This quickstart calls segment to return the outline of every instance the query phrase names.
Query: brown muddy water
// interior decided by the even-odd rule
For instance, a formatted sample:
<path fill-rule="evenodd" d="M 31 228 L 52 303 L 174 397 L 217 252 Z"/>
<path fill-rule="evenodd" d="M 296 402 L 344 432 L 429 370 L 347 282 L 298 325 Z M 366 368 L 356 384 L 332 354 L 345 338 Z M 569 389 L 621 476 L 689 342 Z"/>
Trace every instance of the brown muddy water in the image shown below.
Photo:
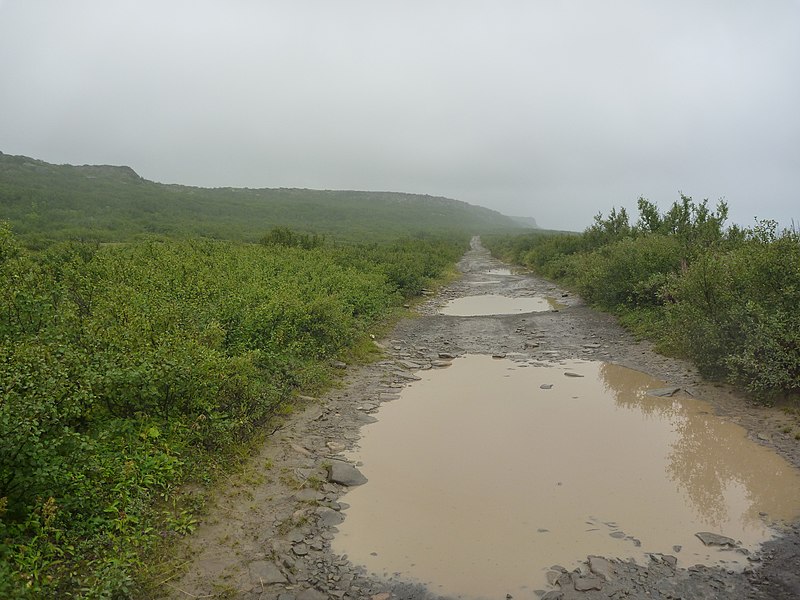
<path fill-rule="evenodd" d="M 511 297 L 494 294 L 485 294 L 457 298 L 449 301 L 439 310 L 440 314 L 452 316 L 482 316 L 525 313 L 549 311 L 557 307 L 554 299 L 539 297 Z"/>
<path fill-rule="evenodd" d="M 342 500 L 350 505 L 333 545 L 334 551 L 378 574 L 427 583 L 433 592 L 470 598 L 495 597 L 535 598 L 533 590 L 546 588 L 546 570 L 556 563 L 571 569 L 590 554 L 646 561 L 648 552 L 671 554 L 685 567 L 699 563 L 737 569 L 748 563 L 742 552 L 705 547 L 694 534 L 705 530 L 733 538 L 751 552 L 775 533 L 770 524 L 800 516 L 800 475 L 781 457 L 749 440 L 742 428 L 713 415 L 709 404 L 680 392 L 672 397 L 653 397 L 646 392 L 667 385 L 642 373 L 607 363 L 578 361 L 550 365 L 473 355 L 456 359 L 450 368 L 421 372 L 422 379 L 404 389 L 399 399 L 382 405 L 376 423 L 363 427 L 359 448 L 349 456 L 359 462 L 369 482 L 348 492 Z"/>

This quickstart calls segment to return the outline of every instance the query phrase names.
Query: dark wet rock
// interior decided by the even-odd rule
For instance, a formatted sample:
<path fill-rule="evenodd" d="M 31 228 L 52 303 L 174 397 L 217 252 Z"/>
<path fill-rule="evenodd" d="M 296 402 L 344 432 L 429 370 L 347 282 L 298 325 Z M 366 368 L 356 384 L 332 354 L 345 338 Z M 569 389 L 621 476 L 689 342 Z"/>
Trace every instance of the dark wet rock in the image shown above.
<path fill-rule="evenodd" d="M 286 583 L 287 579 L 275 564 L 272 561 L 258 560 L 250 563 L 248 567 L 251 579 L 257 583 L 269 584 Z"/>
<path fill-rule="evenodd" d="M 603 585 L 603 581 L 601 578 L 593 576 L 579 576 L 573 578 L 573 585 L 576 591 L 602 590 Z"/>
<path fill-rule="evenodd" d="M 721 546 L 736 547 L 737 545 L 736 541 L 732 538 L 709 532 L 699 532 L 694 535 L 699 538 L 705 546 Z"/>
<path fill-rule="evenodd" d="M 319 523 L 325 527 L 333 527 L 340 524 L 344 521 L 344 517 L 341 513 L 329 508 L 322 507 L 317 510 L 317 513 L 319 517 Z"/>
<path fill-rule="evenodd" d="M 584 377 L 584 375 L 569 371 L 567 371 L 563 373 L 565 376 L 575 378 L 579 378 Z"/>
<path fill-rule="evenodd" d="M 357 469 L 353 466 L 341 461 L 333 460 L 328 467 L 328 478 L 330 482 L 336 483 L 347 486 L 354 486 L 361 485 L 367 482 L 367 478 Z"/>
<path fill-rule="evenodd" d="M 608 534 L 613 538 L 618 539 L 622 539 L 626 537 L 626 533 L 619 531 L 615 531 Z"/>
<path fill-rule="evenodd" d="M 553 387 L 553 384 L 541 384 L 540 387 L 540 389 L 545 389 L 545 390 L 554 388 Z"/>
<path fill-rule="evenodd" d="M 682 389 L 679 387 L 668 387 L 666 388 L 660 388 L 648 390 L 647 393 L 648 396 L 663 397 L 671 397 Z"/>
<path fill-rule="evenodd" d="M 377 422 L 376 418 L 368 414 L 362 413 L 364 412 L 360 412 L 355 415 L 355 420 L 361 423 L 368 424 Z"/>

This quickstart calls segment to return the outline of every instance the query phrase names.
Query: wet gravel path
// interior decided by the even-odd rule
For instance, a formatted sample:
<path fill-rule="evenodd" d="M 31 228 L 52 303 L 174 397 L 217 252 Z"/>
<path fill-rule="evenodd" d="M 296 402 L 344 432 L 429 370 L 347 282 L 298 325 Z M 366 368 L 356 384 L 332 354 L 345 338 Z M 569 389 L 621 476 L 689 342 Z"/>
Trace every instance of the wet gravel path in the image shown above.
<path fill-rule="evenodd" d="M 174 598 L 232 598 L 252 600 L 393 599 L 425 599 L 438 597 L 420 586 L 390 575 L 378 578 L 330 551 L 347 489 L 331 471 L 343 452 L 358 443 L 360 426 L 371 421 L 381 402 L 393 400 L 406 383 L 416 380 L 419 369 L 444 368 L 452 358 L 465 354 L 520 355 L 534 360 L 589 359 L 609 361 L 647 373 L 711 401 L 718 414 L 745 427 L 755 441 L 774 449 L 800 468 L 800 443 L 783 432 L 788 418 L 780 411 L 752 406 L 726 388 L 707 384 L 687 363 L 657 355 L 649 343 L 638 341 L 618 326 L 614 318 L 586 307 L 581 300 L 551 283 L 525 274 L 489 275 L 490 269 L 505 267 L 476 242 L 458 265 L 464 276 L 416 308 L 417 317 L 402 321 L 387 340 L 380 341 L 386 358 L 369 366 L 346 368 L 342 386 L 318 400 L 310 399 L 287 419 L 242 474 L 234 476 L 217 492 L 208 514 L 196 533 L 176 548 L 176 556 L 155 596 Z M 800 527 L 790 525 L 781 539 L 768 543 L 743 574 L 708 567 L 676 568 L 672 556 L 652 555 L 648 565 L 591 556 L 572 572 L 554 565 L 551 588 L 530 596 L 554 600 L 625 598 L 639 599 L 698 598 L 800 599 Z M 497 316 L 452 317 L 437 313 L 449 299 L 488 293 L 514 297 L 547 296 L 559 302 L 557 311 Z M 507 598 L 504 590 L 498 589 L 497 599 Z"/>

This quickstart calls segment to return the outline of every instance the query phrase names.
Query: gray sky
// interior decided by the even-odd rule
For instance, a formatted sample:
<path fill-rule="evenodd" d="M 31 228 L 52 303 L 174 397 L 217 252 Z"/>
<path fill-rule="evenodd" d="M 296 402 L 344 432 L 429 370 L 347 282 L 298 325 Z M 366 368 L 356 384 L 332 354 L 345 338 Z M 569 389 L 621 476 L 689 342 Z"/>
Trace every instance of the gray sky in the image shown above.
<path fill-rule="evenodd" d="M 542 227 L 581 230 L 613 206 L 634 207 L 640 194 L 667 208 L 683 192 L 697 199 L 728 200 L 732 221 L 749 226 L 755 217 L 800 222 L 800 0 L 493 0 L 343 0 L 229 1 L 187 0 L 0 0 L 0 151 L 61 163 L 126 164 L 148 179 L 189 185 L 391 190 L 445 195 L 513 214 L 535 217 Z"/>

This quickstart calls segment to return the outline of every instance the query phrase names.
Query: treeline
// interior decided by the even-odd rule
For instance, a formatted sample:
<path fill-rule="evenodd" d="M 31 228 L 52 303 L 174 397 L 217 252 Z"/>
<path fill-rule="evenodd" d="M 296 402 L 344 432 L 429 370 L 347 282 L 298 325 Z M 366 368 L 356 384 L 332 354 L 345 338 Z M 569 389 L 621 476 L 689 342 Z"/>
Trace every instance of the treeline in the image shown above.
<path fill-rule="evenodd" d="M 705 376 L 728 381 L 750 392 L 757 400 L 768 401 L 800 392 L 800 236 L 796 230 L 778 231 L 776 222 L 764 220 L 749 228 L 725 225 L 728 209 L 723 201 L 712 210 L 706 201 L 698 203 L 684 195 L 664 213 L 643 197 L 638 204 L 639 218 L 632 224 L 624 208 L 595 218 L 595 223 L 580 235 L 535 233 L 529 235 L 486 238 L 485 242 L 497 256 L 529 267 L 542 276 L 558 280 L 577 290 L 587 302 L 620 315 L 623 323 L 656 340 L 661 350 L 691 359 Z"/>
<path fill-rule="evenodd" d="M 134 589 L 143 553 L 166 539 L 192 531 L 195 507 L 178 490 L 186 482 L 212 480 L 222 458 L 259 432 L 275 414 L 287 409 L 296 393 L 315 393 L 331 378 L 331 362 L 368 340 L 367 334 L 398 306 L 445 273 L 466 247 L 466 237 L 397 240 L 381 244 L 345 245 L 285 230 L 272 231 L 258 244 L 200 240 L 156 240 L 114 245 L 68 242 L 55 244 L 40 252 L 26 251 L 5 223 L 0 223 L 0 598 L 123 597 Z"/>

